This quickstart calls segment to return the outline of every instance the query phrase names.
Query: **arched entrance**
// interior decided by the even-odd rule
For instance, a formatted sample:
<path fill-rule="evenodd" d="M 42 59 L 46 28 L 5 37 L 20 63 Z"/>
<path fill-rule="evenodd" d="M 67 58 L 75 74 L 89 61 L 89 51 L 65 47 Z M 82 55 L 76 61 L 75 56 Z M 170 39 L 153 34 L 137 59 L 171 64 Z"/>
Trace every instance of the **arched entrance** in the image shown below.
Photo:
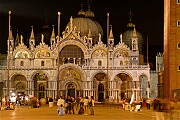
<path fill-rule="evenodd" d="M 26 87 L 27 82 L 26 78 L 24 78 L 26 77 L 20 74 L 17 74 L 15 75 L 11 78 L 11 84 L 10 82 L 11 86 L 11 91 L 10 96 L 12 92 L 13 93 L 16 93 L 17 97 L 16 100 L 17 100 L 21 103 L 19 104 L 24 104 L 25 100 L 26 90 L 27 85 Z"/>
<path fill-rule="evenodd" d="M 75 98 L 75 93 L 76 95 L 75 90 L 75 85 L 73 83 L 69 83 L 67 87 L 67 95 Z"/>
<path fill-rule="evenodd" d="M 140 80 L 140 92 L 142 93 L 140 93 L 142 98 L 147 98 L 147 83 L 148 85 L 147 80 L 147 76 L 145 75 L 141 75 L 140 78 L 139 82 Z"/>
<path fill-rule="evenodd" d="M 44 72 L 40 71 L 41 72 L 36 73 L 33 78 L 34 84 L 34 96 L 40 99 L 41 98 L 45 98 L 46 96 L 46 89 L 48 77 L 47 76 Z"/>
<path fill-rule="evenodd" d="M 97 92 L 95 96 L 95 99 L 99 101 L 97 102 L 103 102 L 104 99 L 107 95 L 108 97 L 108 90 L 107 89 L 108 85 L 106 84 L 108 84 L 107 79 L 107 77 L 105 73 L 97 73 L 94 77 L 94 85 L 93 85 Z"/>
<path fill-rule="evenodd" d="M 27 83 L 25 76 L 21 75 L 22 74 L 19 74 L 15 75 L 12 77 L 11 84 L 12 89 L 16 90 L 11 92 L 16 92 L 16 94 L 18 94 L 22 96 L 25 94 L 26 88 L 26 81 Z"/>
<path fill-rule="evenodd" d="M 40 99 L 45 97 L 45 85 L 42 83 L 41 82 L 38 86 L 38 98 Z"/>
<path fill-rule="evenodd" d="M 101 82 L 98 86 L 98 102 L 102 102 L 104 98 L 104 86 Z"/>
<path fill-rule="evenodd" d="M 119 87 L 120 91 L 120 95 L 121 99 L 127 98 L 131 98 L 132 94 L 132 79 L 128 74 L 124 73 L 119 73 L 118 76 L 117 74 L 115 78 L 119 81 L 117 81 L 116 80 L 116 86 L 119 86 L 120 88 Z M 117 84 L 121 84 L 119 85 L 117 85 Z"/>
<path fill-rule="evenodd" d="M 77 67 L 74 65 L 72 66 L 71 64 L 70 66 L 68 65 L 66 66 L 67 65 L 63 65 L 67 67 L 64 67 L 64 68 L 60 70 L 60 90 L 59 92 L 60 96 L 64 96 L 64 97 L 68 96 L 75 97 L 75 99 L 78 95 L 82 96 L 83 94 L 82 87 L 81 89 L 82 85 L 82 81 L 83 77 L 81 76 L 83 76 L 80 70 L 74 67 Z"/>

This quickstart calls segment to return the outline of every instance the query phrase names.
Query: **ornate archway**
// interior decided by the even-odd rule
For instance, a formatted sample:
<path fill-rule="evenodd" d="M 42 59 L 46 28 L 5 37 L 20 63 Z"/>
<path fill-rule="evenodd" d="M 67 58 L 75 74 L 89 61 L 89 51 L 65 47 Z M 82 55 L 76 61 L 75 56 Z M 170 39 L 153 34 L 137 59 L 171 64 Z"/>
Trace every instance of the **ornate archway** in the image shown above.
<path fill-rule="evenodd" d="M 60 80 L 60 87 L 59 85 L 60 91 L 60 96 L 66 96 L 77 97 L 79 95 L 83 96 L 82 95 L 82 87 L 83 87 L 82 85 L 83 81 L 82 83 L 83 79 L 82 81 L 83 77 L 84 79 L 83 74 L 80 70 L 76 68 L 71 66 L 68 66 L 60 70 L 60 75 L 59 73 L 60 77 L 59 76 Z"/>
<path fill-rule="evenodd" d="M 107 75 L 104 73 L 98 73 L 94 76 L 93 87 L 96 91 L 95 97 L 95 101 L 96 100 L 99 102 L 103 102 L 103 100 L 104 100 L 107 95 L 108 97 L 108 88 Z"/>
<path fill-rule="evenodd" d="M 15 91 L 13 92 L 17 92 L 15 93 L 18 94 L 24 95 L 26 90 L 26 86 L 27 82 L 26 77 L 20 74 L 18 74 L 14 75 L 11 79 L 11 89 Z"/>
<path fill-rule="evenodd" d="M 115 88 L 120 90 L 120 93 L 117 94 L 119 94 L 121 99 L 126 98 L 130 98 L 132 95 L 132 80 L 131 76 L 125 73 L 119 73 L 119 74 L 115 76 L 115 81 L 114 79 L 115 84 L 114 88 L 115 86 Z"/>
<path fill-rule="evenodd" d="M 46 96 L 46 88 L 48 87 L 47 84 L 48 78 L 46 74 L 42 71 L 37 72 L 33 77 L 34 85 L 34 96 L 40 99 L 41 98 L 45 98 Z"/>

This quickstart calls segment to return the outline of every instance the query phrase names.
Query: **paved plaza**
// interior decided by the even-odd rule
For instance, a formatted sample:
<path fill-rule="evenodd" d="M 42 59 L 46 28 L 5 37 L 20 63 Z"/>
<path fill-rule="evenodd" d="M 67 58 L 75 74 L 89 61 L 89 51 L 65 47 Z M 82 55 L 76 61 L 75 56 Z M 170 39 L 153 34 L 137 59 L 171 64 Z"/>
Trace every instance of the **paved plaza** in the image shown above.
<path fill-rule="evenodd" d="M 108 107 L 104 107 L 101 105 L 96 105 L 95 110 L 95 114 L 94 116 L 90 115 L 84 115 L 70 114 L 62 116 L 59 116 L 57 113 L 57 107 L 55 106 L 52 108 L 45 106 L 38 108 L 36 108 L 20 107 L 15 110 L 6 110 L 0 111 L 0 120 L 156 120 L 156 113 L 151 110 L 146 110 L 145 108 L 141 111 L 137 112 L 123 111 L 121 107 L 111 107 L 113 108 Z"/>

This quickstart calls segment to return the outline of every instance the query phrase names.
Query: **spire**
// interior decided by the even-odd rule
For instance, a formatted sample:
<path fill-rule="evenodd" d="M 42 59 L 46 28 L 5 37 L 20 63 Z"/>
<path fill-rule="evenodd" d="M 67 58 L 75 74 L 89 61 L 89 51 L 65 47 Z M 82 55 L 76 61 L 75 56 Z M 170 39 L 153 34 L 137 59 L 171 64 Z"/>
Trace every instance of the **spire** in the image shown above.
<path fill-rule="evenodd" d="M 41 42 L 44 43 L 44 35 L 42 33 Z"/>
<path fill-rule="evenodd" d="M 70 31 L 72 31 L 73 27 L 73 19 L 71 15 L 70 22 Z"/>
<path fill-rule="evenodd" d="M 15 42 L 15 46 L 18 46 L 19 42 L 19 37 L 18 30 L 17 28 L 17 33 Z"/>
<path fill-rule="evenodd" d="M 10 32 L 8 38 L 8 40 L 13 40 L 14 39 L 12 33 L 12 29 L 11 27 Z"/>
<path fill-rule="evenodd" d="M 91 11 L 90 6 L 91 2 L 92 1 L 88 0 L 88 9 L 85 13 L 85 17 L 88 17 L 92 18 L 96 15 Z"/>
<path fill-rule="evenodd" d="M 112 25 L 110 25 L 110 31 L 108 39 L 114 39 L 112 29 Z"/>
<path fill-rule="evenodd" d="M 52 39 L 56 37 L 55 36 L 54 25 L 52 25 L 53 28 L 51 36 Z"/>
<path fill-rule="evenodd" d="M 131 9 L 129 13 L 128 12 L 129 18 L 129 24 L 128 22 L 127 27 L 129 27 L 130 28 L 135 26 L 133 22 L 132 24 L 132 16 L 134 15 L 131 11 Z"/>
<path fill-rule="evenodd" d="M 34 39 L 34 35 L 33 26 L 31 26 L 32 28 L 30 39 Z"/>
<path fill-rule="evenodd" d="M 20 38 L 22 39 L 20 39 L 20 43 L 23 44 L 23 36 L 21 34 Z"/>
<path fill-rule="evenodd" d="M 92 33 L 90 29 L 89 28 L 88 34 L 88 38 L 92 38 Z"/>
<path fill-rule="evenodd" d="M 83 9 L 83 3 L 81 3 L 81 9 L 78 13 L 79 16 L 84 16 L 85 15 L 85 11 Z"/>
<path fill-rule="evenodd" d="M 131 36 L 136 38 L 137 36 L 136 30 L 134 25 L 133 35 Z"/>
<path fill-rule="evenodd" d="M 120 34 L 120 43 L 122 43 L 122 34 Z"/>

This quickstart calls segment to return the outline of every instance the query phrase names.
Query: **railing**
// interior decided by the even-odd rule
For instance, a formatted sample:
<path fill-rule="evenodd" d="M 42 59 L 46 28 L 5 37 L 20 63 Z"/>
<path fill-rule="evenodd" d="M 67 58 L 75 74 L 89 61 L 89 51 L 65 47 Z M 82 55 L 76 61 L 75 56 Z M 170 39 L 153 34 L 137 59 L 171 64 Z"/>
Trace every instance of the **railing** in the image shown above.
<path fill-rule="evenodd" d="M 54 66 L 48 67 L 50 66 L 46 67 L 48 66 L 10 66 L 11 71 L 12 69 L 16 69 L 21 70 L 21 69 L 26 70 L 26 69 L 30 70 L 33 69 L 33 70 L 35 69 L 40 70 L 44 70 L 49 69 L 53 70 L 57 69 L 57 66 L 52 67 Z M 127 66 L 121 66 L 115 67 L 117 66 L 112 67 L 114 66 L 109 66 L 108 70 L 109 69 L 110 70 L 115 69 L 119 69 L 117 70 L 122 69 L 148 69 L 149 67 L 149 65 L 129 65 Z M 83 70 L 84 69 L 99 69 L 104 70 L 102 69 L 107 69 L 107 67 L 105 66 L 81 66 Z M 0 66 L 0 70 L 6 70 L 7 68 L 7 66 Z"/>

